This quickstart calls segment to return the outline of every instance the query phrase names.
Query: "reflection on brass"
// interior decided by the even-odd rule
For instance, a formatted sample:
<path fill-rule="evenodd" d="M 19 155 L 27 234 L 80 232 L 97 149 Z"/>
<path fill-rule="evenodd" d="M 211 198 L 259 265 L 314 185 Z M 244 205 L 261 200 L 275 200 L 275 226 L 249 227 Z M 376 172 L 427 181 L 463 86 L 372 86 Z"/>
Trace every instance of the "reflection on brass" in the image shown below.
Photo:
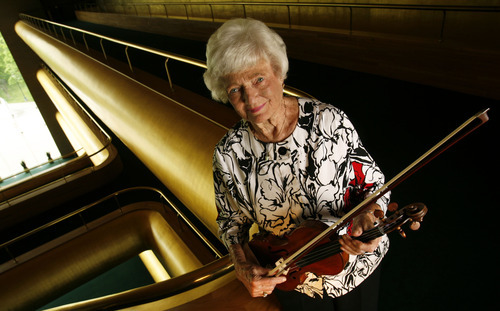
<path fill-rule="evenodd" d="M 139 256 L 155 282 L 166 281 L 164 280 L 170 279 L 170 276 L 156 256 L 153 251 L 147 250 L 140 253 Z"/>
<path fill-rule="evenodd" d="M 60 88 L 55 80 L 48 74 L 46 70 L 40 69 L 37 73 L 37 78 L 44 89 L 60 113 L 63 115 L 67 125 L 72 133 L 71 137 L 74 137 L 79 145 L 82 145 L 87 154 L 92 155 L 90 158 L 94 164 L 95 167 L 103 163 L 109 155 L 108 151 L 104 149 L 105 145 L 109 141 L 102 141 L 97 134 L 102 132 L 96 127 L 94 123 L 89 122 L 80 115 L 84 112 L 74 109 L 75 104 L 71 102 Z"/>
<path fill-rule="evenodd" d="M 55 115 L 56 119 L 74 150 L 77 150 L 76 153 L 79 156 L 86 154 L 86 153 L 77 137 L 73 133 L 70 126 L 64 116 L 58 110 Z"/>

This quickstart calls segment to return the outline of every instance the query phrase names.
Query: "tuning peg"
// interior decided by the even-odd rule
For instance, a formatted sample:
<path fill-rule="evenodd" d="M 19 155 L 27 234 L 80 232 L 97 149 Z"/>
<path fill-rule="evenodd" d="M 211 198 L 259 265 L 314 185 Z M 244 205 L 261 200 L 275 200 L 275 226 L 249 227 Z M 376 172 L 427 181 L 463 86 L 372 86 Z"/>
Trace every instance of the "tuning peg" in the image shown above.
<path fill-rule="evenodd" d="M 419 229 L 420 227 L 420 222 L 414 221 L 412 223 L 411 221 L 410 227 L 413 231 L 414 229 L 414 231 Z"/>
<path fill-rule="evenodd" d="M 401 228 L 402 227 L 398 227 L 397 229 L 400 235 L 404 238 L 406 238 L 406 234 L 405 233 Z"/>

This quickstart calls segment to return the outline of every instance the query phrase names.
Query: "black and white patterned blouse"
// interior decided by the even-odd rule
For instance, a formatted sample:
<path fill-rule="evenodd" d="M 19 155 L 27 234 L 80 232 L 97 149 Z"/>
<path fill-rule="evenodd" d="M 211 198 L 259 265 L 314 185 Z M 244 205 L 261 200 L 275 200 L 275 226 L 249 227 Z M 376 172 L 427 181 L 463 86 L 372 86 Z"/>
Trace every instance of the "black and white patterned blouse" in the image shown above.
<path fill-rule="evenodd" d="M 284 141 L 276 143 L 264 143 L 255 138 L 245 120 L 241 120 L 220 140 L 215 149 L 213 162 L 215 195 L 221 239 L 227 246 L 248 241 L 248 230 L 255 222 L 261 229 L 280 236 L 289 232 L 305 220 L 311 219 L 320 220 L 329 225 L 334 223 L 353 207 L 354 193 L 372 193 L 384 184 L 384 175 L 364 148 L 352 124 L 344 113 L 335 107 L 312 99 L 299 98 L 299 119 L 294 132 Z M 357 256 L 350 255 L 349 262 L 342 272 L 334 276 L 317 276 L 310 273 L 307 281 L 296 289 L 311 296 L 323 295 L 323 288 L 331 297 L 337 297 L 350 291 L 368 277 L 378 265 L 388 250 L 389 240 L 385 235 L 375 252 Z M 388 194 L 376 201 L 385 211 L 389 200 Z M 339 234 L 347 233 L 348 228 L 344 228 Z"/>

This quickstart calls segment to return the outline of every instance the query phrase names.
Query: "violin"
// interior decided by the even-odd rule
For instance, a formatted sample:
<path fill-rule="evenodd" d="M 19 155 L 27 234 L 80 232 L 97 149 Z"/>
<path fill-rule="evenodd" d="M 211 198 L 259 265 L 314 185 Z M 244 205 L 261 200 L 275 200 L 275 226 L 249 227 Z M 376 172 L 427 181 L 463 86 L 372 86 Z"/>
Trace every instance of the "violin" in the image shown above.
<path fill-rule="evenodd" d="M 278 237 L 271 234 L 257 234 L 248 244 L 263 267 L 275 267 L 269 272 L 268 276 L 275 276 L 286 275 L 287 281 L 276 286 L 276 288 L 289 291 L 294 289 L 305 280 L 305 272 L 312 272 L 318 275 L 335 275 L 341 272 L 348 260 L 348 254 L 341 251 L 337 233 L 339 229 L 344 227 L 355 217 L 361 213 L 379 198 L 399 184 L 440 154 L 489 120 L 487 113 L 489 109 L 484 109 L 467 120 L 379 189 L 352 209 L 335 223 L 329 226 L 319 221 L 306 221 L 289 234 L 282 237 Z M 401 233 L 401 225 L 410 220 L 413 228 L 418 227 L 428 209 L 421 202 L 406 206 L 381 222 L 380 224 L 365 232 L 357 239 L 365 242 L 397 229 Z"/>
<path fill-rule="evenodd" d="M 285 273 L 287 281 L 276 286 L 279 290 L 288 291 L 293 290 L 305 281 L 305 273 L 310 272 L 319 275 L 336 275 L 343 270 L 349 259 L 349 255 L 341 250 L 338 235 L 332 235 L 324 238 L 316 244 L 316 247 L 296 260 L 293 264 L 289 265 Z M 259 260 L 262 267 L 271 267 L 282 258 L 288 257 L 303 246 L 303 241 L 309 241 L 329 227 L 325 223 L 315 220 L 307 220 L 289 234 L 280 237 L 269 233 L 257 233 L 249 243 L 250 248 Z M 352 237 L 365 243 L 397 229 L 404 238 L 406 236 L 401 226 L 410 220 L 412 229 L 418 228 L 428 210 L 424 203 L 415 203 L 406 206 L 394 212 L 391 216 L 381 220 L 376 227 L 364 232 L 360 237 Z"/>

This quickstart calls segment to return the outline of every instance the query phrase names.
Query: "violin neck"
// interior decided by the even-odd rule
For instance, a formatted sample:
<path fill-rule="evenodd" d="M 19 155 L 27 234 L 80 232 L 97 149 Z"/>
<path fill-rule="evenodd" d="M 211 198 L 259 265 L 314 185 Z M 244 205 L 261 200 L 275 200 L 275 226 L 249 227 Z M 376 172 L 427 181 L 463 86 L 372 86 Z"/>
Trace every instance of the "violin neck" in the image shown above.
<path fill-rule="evenodd" d="M 364 232 L 361 236 L 357 237 L 352 237 L 364 243 L 366 243 L 374 239 L 384 235 L 387 232 L 384 230 L 384 226 L 377 226 L 373 228 Z"/>
<path fill-rule="evenodd" d="M 337 254 L 341 252 L 340 244 L 338 238 L 332 241 L 319 246 L 308 253 L 298 260 L 296 261 L 295 266 L 303 267 L 324 259 Z M 360 237 L 352 237 L 365 243 L 368 242 L 385 234 L 384 226 L 377 226 L 373 228 L 364 232 Z"/>

